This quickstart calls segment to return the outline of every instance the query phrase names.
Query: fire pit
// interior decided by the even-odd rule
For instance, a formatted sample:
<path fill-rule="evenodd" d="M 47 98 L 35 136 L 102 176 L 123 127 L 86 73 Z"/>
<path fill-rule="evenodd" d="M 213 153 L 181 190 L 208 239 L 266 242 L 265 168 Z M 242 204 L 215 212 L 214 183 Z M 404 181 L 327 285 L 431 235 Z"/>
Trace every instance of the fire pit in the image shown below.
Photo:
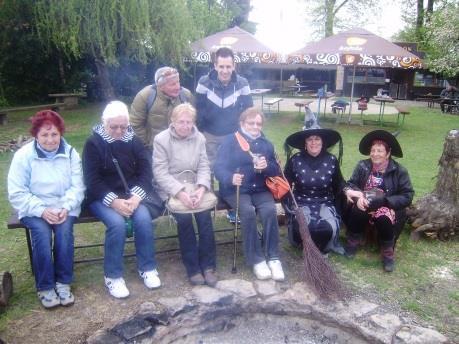
<path fill-rule="evenodd" d="M 183 296 L 160 299 L 142 304 L 138 312 L 112 328 L 98 331 L 86 341 L 91 344 L 102 343 L 131 343 L 135 342 L 152 343 L 269 343 L 400 343 L 429 342 L 442 343 L 447 341 L 446 337 L 433 330 L 413 325 L 409 320 L 390 313 L 383 306 L 361 299 L 354 299 L 338 302 L 324 302 L 316 298 L 303 283 L 296 283 L 291 289 L 281 290 L 279 285 L 272 281 L 257 281 L 252 283 L 244 280 L 237 279 L 219 281 L 216 289 L 203 286 L 194 287 L 190 293 Z"/>

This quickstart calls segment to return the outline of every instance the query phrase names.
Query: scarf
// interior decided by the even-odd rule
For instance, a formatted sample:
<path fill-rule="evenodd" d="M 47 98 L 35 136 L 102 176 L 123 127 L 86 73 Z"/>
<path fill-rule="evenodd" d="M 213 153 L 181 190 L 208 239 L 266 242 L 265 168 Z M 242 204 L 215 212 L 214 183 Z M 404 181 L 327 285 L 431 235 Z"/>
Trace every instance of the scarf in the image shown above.
<path fill-rule="evenodd" d="M 256 140 L 257 138 L 261 137 L 261 131 L 260 134 L 257 136 L 256 137 L 250 134 L 242 128 L 240 128 L 242 133 L 252 140 Z"/>
<path fill-rule="evenodd" d="M 38 149 L 44 154 L 47 159 L 51 159 L 52 158 L 56 155 L 58 151 L 60 146 L 55 150 L 53 151 L 47 151 L 41 147 L 37 140 L 37 146 L 36 144 L 37 149 Z"/>
<path fill-rule="evenodd" d="M 389 163 L 389 159 L 388 159 L 383 162 L 379 164 L 372 163 L 372 172 L 381 173 L 382 173 L 386 170 Z"/>

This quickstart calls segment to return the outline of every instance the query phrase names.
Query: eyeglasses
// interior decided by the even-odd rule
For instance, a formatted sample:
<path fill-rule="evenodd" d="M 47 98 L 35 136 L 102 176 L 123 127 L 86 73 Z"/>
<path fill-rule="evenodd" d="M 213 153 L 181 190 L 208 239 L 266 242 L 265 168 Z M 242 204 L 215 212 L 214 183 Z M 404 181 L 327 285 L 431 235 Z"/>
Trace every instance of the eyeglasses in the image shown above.
<path fill-rule="evenodd" d="M 264 124 L 260 121 L 245 121 L 245 124 L 249 126 L 253 126 L 262 127 L 263 125 Z"/>
<path fill-rule="evenodd" d="M 119 130 L 117 129 L 121 129 L 121 131 L 126 131 L 128 127 L 129 126 L 123 125 L 110 125 L 109 128 L 114 131 Z"/>

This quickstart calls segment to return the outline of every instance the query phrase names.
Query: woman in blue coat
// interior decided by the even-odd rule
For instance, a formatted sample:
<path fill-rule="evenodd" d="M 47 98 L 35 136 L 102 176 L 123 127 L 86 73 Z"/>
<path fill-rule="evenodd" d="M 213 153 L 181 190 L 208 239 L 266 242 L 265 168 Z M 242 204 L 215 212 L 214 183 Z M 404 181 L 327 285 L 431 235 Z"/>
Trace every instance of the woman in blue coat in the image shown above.
<path fill-rule="evenodd" d="M 243 237 L 244 254 L 246 263 L 253 268 L 254 273 L 258 279 L 267 279 L 271 278 L 281 282 L 285 277 L 279 257 L 279 252 L 278 248 L 279 236 L 276 207 L 273 197 L 265 184 L 266 177 L 279 175 L 279 167 L 276 161 L 273 146 L 266 138 L 262 132 L 264 116 L 260 109 L 253 107 L 247 109 L 241 114 L 239 122 L 240 126 L 238 132 L 248 142 L 251 154 L 243 150 L 234 134 L 227 135 L 218 151 L 214 169 L 216 177 L 220 184 L 219 193 L 232 208 L 236 210 L 236 191 L 238 185 L 240 190 L 239 205 L 239 213 Z M 257 228 L 257 213 L 261 221 L 263 229 L 261 240 Z"/>
<path fill-rule="evenodd" d="M 80 212 L 80 206 L 84 196 L 84 188 L 80 157 L 74 148 L 68 144 L 62 136 L 65 130 L 64 121 L 58 113 L 50 110 L 44 110 L 35 114 L 31 119 L 32 127 L 30 131 L 34 139 L 16 152 L 13 158 L 8 175 L 8 187 L 9 201 L 18 214 L 20 221 L 30 230 L 33 249 L 33 257 L 32 262 L 38 296 L 44 308 L 51 308 L 60 305 L 67 306 L 74 303 L 74 297 L 69 286 L 73 279 L 73 256 L 74 248 L 73 225 Z"/>

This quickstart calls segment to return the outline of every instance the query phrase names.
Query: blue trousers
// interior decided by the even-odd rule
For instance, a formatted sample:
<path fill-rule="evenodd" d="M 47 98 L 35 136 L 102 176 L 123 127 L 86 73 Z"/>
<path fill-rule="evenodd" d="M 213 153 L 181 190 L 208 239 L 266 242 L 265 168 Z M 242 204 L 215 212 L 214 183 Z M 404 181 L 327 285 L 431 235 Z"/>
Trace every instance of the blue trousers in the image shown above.
<path fill-rule="evenodd" d="M 215 270 L 216 266 L 216 249 L 210 209 L 205 211 L 192 214 L 182 214 L 174 213 L 173 215 L 177 222 L 179 242 L 182 260 L 187 272 L 188 278 L 209 269 Z M 193 214 L 197 225 L 199 238 L 199 242 L 197 242 L 195 231 L 193 224 Z"/>
<path fill-rule="evenodd" d="M 243 237 L 243 245 L 245 261 L 247 265 L 251 266 L 266 260 L 270 260 L 279 259 L 279 252 L 278 248 L 279 238 L 279 231 L 277 217 L 276 206 L 272 194 L 268 191 L 251 194 L 240 194 L 239 201 L 239 215 Z M 224 197 L 225 201 L 234 209 L 236 209 L 236 194 Z M 257 213 L 263 227 L 261 235 L 258 233 L 257 224 Z"/>
<path fill-rule="evenodd" d="M 73 280 L 73 262 L 74 246 L 73 225 L 76 218 L 73 216 L 68 216 L 66 220 L 62 224 L 51 225 L 43 219 L 39 217 L 25 217 L 20 220 L 30 231 L 32 244 L 32 261 L 37 292 L 55 288 L 56 281 L 63 284 L 70 284 Z M 54 234 L 54 246 L 53 243 L 53 232 Z"/>
<path fill-rule="evenodd" d="M 90 204 L 90 208 L 93 214 L 103 222 L 106 227 L 104 247 L 104 273 L 106 277 L 113 278 L 119 278 L 123 276 L 123 256 L 126 237 L 125 218 L 113 209 L 105 205 L 100 201 L 95 201 Z M 156 268 L 156 263 L 154 255 L 154 226 L 149 212 L 145 206 L 140 204 L 131 217 L 133 226 L 137 263 L 138 270 L 143 272 L 152 270 Z"/>

